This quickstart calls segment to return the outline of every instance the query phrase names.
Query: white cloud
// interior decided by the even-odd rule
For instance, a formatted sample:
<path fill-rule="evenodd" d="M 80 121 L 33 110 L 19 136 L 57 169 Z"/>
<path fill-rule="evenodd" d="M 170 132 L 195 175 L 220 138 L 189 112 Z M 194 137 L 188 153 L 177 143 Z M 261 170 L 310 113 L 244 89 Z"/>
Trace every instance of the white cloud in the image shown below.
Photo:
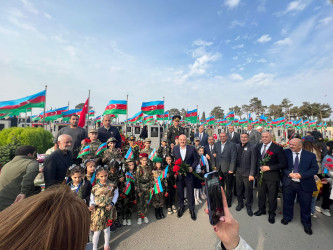
<path fill-rule="evenodd" d="M 208 67 L 209 67 L 209 63 L 215 61 L 220 58 L 220 54 L 218 53 L 213 54 L 207 53 L 196 59 L 194 63 L 189 67 L 190 69 L 189 76 L 196 75 L 201 75 L 205 74 Z"/>
<path fill-rule="evenodd" d="M 272 38 L 267 34 L 264 34 L 266 35 L 262 35 L 259 39 L 257 39 L 258 42 L 263 43 L 269 42 Z"/>
<path fill-rule="evenodd" d="M 239 49 L 244 47 L 244 44 L 238 44 L 240 45 L 236 45 L 231 48 L 233 49 Z"/>
<path fill-rule="evenodd" d="M 198 46 L 209 46 L 213 44 L 212 42 L 207 42 L 200 39 L 199 40 L 195 40 L 193 43 L 193 45 Z"/>
<path fill-rule="evenodd" d="M 19 36 L 21 35 L 17 32 L 6 28 L 0 26 L 0 33 L 1 33 L 7 36 L 8 35 L 15 36 Z"/>
<path fill-rule="evenodd" d="M 266 0 L 260 0 L 260 2 L 257 8 L 257 11 L 260 12 L 265 12 L 266 10 Z"/>
<path fill-rule="evenodd" d="M 71 57 L 75 57 L 78 53 L 78 49 L 76 47 L 72 46 L 67 46 L 66 45 L 65 50 Z"/>
<path fill-rule="evenodd" d="M 292 40 L 288 37 L 287 38 L 280 40 L 274 43 L 277 45 L 291 45 L 292 44 Z"/>
<path fill-rule="evenodd" d="M 245 26 L 245 22 L 241 22 L 237 20 L 233 20 L 230 25 L 230 28 L 233 28 L 239 26 L 240 27 L 244 27 Z"/>
<path fill-rule="evenodd" d="M 238 58 L 238 56 L 236 56 L 232 57 L 233 60 L 237 60 Z"/>
<path fill-rule="evenodd" d="M 297 1 L 293 1 L 288 4 L 284 13 L 286 14 L 287 13 L 293 11 L 300 11 L 304 10 L 311 1 L 312 0 L 295 0 Z"/>
<path fill-rule="evenodd" d="M 232 9 L 238 6 L 240 2 L 240 0 L 225 0 L 225 4 L 228 8 Z"/>
<path fill-rule="evenodd" d="M 49 13 L 43 12 L 44 17 L 48 18 L 49 19 L 54 19 L 52 17 Z"/>
<path fill-rule="evenodd" d="M 274 75 L 266 73 L 261 72 L 261 73 L 256 74 L 250 78 L 246 80 L 246 85 L 251 86 L 266 86 L 270 84 L 271 84 L 274 79 Z"/>
<path fill-rule="evenodd" d="M 234 73 L 230 75 L 229 74 L 229 78 L 232 80 L 239 81 L 243 80 L 243 77 L 241 75 Z"/>
<path fill-rule="evenodd" d="M 238 36 L 233 40 L 236 41 L 240 39 L 240 36 Z"/>
<path fill-rule="evenodd" d="M 332 21 L 333 19 L 332 17 L 327 17 L 325 18 L 324 18 L 320 20 L 319 19 L 319 23 L 325 25 Z"/>
<path fill-rule="evenodd" d="M 225 42 L 226 44 L 230 43 L 231 40 L 226 40 Z"/>
<path fill-rule="evenodd" d="M 262 58 L 260 59 L 258 59 L 257 62 L 260 63 L 266 63 L 268 61 L 266 59 Z"/>
<path fill-rule="evenodd" d="M 38 14 L 39 12 L 32 3 L 27 0 L 21 0 L 21 1 L 23 4 L 26 10 L 34 14 Z"/>

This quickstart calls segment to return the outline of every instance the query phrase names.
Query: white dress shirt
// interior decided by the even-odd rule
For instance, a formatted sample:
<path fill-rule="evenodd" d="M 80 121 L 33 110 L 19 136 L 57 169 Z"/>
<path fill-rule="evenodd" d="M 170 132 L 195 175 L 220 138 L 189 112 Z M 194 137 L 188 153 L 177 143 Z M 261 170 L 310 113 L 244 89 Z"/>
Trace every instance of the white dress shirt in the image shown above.
<path fill-rule="evenodd" d="M 298 159 L 299 163 L 298 167 L 300 165 L 300 161 L 302 149 L 298 152 L 293 152 L 292 156 L 293 154 L 293 163 L 294 165 L 297 154 L 295 153 L 298 153 Z M 292 181 L 296 182 L 300 182 L 300 179 L 292 178 Z"/>
<path fill-rule="evenodd" d="M 183 149 L 180 145 L 180 151 L 181 157 L 183 161 L 185 160 L 186 152 L 186 145 Z"/>
<path fill-rule="evenodd" d="M 271 140 L 271 142 L 267 144 L 265 150 L 267 151 L 270 146 L 271 146 L 272 142 Z M 262 156 L 263 153 L 263 149 L 264 150 L 265 145 L 263 142 L 263 144 L 260 151 Z"/>
<path fill-rule="evenodd" d="M 224 147 L 226 143 L 222 143 L 221 141 L 221 154 L 223 151 Z"/>

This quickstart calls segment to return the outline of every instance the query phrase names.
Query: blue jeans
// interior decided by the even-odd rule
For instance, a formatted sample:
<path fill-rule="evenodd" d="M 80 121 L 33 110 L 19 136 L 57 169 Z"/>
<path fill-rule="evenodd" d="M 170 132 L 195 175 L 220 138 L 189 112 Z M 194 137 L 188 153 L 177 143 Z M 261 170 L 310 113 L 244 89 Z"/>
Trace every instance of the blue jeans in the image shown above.
<path fill-rule="evenodd" d="M 314 214 L 315 214 L 316 211 L 315 208 L 317 197 L 312 197 L 311 209 L 311 213 Z"/>

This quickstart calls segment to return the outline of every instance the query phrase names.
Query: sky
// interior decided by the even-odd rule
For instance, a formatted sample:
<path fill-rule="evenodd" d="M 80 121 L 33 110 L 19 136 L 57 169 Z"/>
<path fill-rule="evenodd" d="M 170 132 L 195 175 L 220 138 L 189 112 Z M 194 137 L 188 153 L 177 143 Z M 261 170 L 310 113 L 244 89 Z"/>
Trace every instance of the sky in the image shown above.
<path fill-rule="evenodd" d="M 264 105 L 279 104 L 283 98 L 289 98 L 294 105 L 301 105 L 303 101 L 333 104 L 330 94 L 333 84 L 333 5 L 330 0 L 297 0 L 293 1 L 243 0 L 140 0 L 111 0 L 87 1 L 12 0 L 2 1 L 0 12 L 0 102 L 21 98 L 44 90 L 47 84 L 46 109 L 68 106 L 72 108 L 87 99 L 90 89 L 91 103 L 97 115 L 101 115 L 110 100 L 125 100 L 128 94 L 128 116 L 132 116 L 140 110 L 142 102 L 161 100 L 165 97 L 165 109 L 175 108 L 192 110 L 199 106 L 199 113 L 205 111 L 207 115 L 216 106 L 220 106 L 227 112 L 231 106 L 246 104 L 254 97 L 261 99 Z"/>

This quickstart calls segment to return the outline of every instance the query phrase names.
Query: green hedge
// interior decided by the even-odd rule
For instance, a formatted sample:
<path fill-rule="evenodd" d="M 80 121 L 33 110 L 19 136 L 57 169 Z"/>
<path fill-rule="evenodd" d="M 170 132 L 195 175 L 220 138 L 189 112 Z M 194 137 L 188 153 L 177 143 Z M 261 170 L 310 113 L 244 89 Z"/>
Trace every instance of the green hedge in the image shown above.
<path fill-rule="evenodd" d="M 3 129 L 0 133 L 0 163 L 2 166 L 9 161 L 14 157 L 15 151 L 20 145 L 31 145 L 36 148 L 38 153 L 45 153 L 47 149 L 49 149 L 53 144 L 53 136 L 51 132 L 47 131 L 42 128 L 36 128 L 28 127 L 24 128 L 18 127 L 12 127 L 14 128 Z"/>

